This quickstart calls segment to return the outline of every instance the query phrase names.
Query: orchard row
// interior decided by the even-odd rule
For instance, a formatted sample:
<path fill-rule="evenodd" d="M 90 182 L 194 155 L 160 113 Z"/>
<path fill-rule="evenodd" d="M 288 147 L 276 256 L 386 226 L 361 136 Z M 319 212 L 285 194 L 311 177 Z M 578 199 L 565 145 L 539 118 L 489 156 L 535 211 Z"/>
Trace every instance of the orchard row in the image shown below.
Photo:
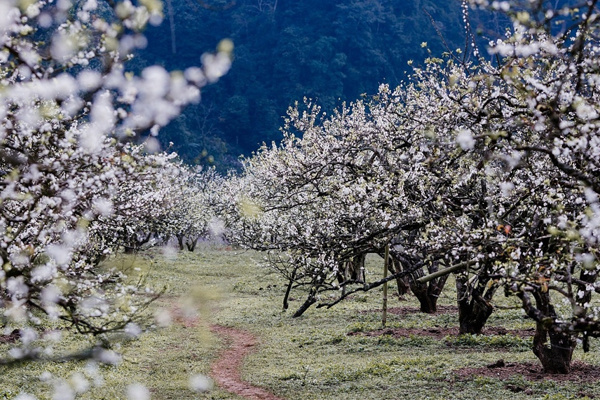
<path fill-rule="evenodd" d="M 533 349 L 547 371 L 568 373 L 573 351 L 579 340 L 587 351 L 590 337 L 600 336 L 600 285 L 597 281 L 600 264 L 600 87 L 600 15 L 596 0 L 579 6 L 555 9 L 543 2 L 472 1 L 474 6 L 487 7 L 505 15 L 513 22 L 506 35 L 489 43 L 490 60 L 471 45 L 464 49 L 429 58 L 397 89 L 382 85 L 376 95 L 342 106 L 329 116 L 309 100 L 290 109 L 285 123 L 283 143 L 264 147 L 245 162 L 245 173 L 231 184 L 239 189 L 237 208 L 227 213 L 230 240 L 255 249 L 269 251 L 270 265 L 282 274 L 290 289 L 305 288 L 306 300 L 294 315 L 299 316 L 312 305 L 331 307 L 353 292 L 373 289 L 394 278 L 402 295 L 410 289 L 419 300 L 423 312 L 435 312 L 437 299 L 450 273 L 455 274 L 461 333 L 480 333 L 494 308 L 493 296 L 499 291 L 518 297 L 525 313 L 537 323 Z M 364 260 L 367 253 L 388 254 L 391 274 L 382 279 L 366 274 Z M 468 8 L 464 3 L 465 23 L 469 35 Z"/>

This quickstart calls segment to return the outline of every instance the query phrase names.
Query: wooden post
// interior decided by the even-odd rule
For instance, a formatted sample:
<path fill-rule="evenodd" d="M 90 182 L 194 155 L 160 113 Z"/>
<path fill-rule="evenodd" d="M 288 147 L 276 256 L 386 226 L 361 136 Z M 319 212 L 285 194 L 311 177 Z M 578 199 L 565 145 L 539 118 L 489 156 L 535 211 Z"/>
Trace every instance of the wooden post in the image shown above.
<path fill-rule="evenodd" d="M 387 319 L 387 311 L 388 289 L 388 282 L 385 282 L 383 286 L 383 296 L 382 319 L 382 324 L 385 329 Z M 388 273 L 389 246 L 389 245 L 389 244 L 385 246 L 384 259 L 384 267 L 383 276 L 384 280 L 387 277 Z"/>

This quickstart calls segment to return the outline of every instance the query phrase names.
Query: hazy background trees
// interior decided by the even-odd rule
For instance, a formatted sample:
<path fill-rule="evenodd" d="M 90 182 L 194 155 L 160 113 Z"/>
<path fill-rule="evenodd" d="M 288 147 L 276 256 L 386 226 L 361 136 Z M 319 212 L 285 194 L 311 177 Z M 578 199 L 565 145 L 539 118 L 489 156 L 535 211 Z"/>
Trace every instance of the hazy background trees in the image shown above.
<path fill-rule="evenodd" d="M 387 83 L 394 87 L 400 83 L 410 69 L 409 59 L 420 65 L 429 54 L 428 49 L 436 56 L 447 50 L 439 34 L 452 50 L 464 46 L 464 33 L 459 0 L 377 0 L 280 2 L 257 0 L 222 1 L 170 0 L 171 8 L 165 7 L 165 13 L 172 12 L 163 25 L 148 29 L 149 46 L 138 54 L 138 65 L 159 63 L 170 69 L 179 69 L 198 64 L 204 43 L 217 43 L 223 38 L 231 38 L 235 44 L 235 53 L 231 71 L 219 84 L 204 91 L 202 106 L 188 108 L 182 116 L 164 130 L 160 140 L 166 147 L 171 140 L 174 148 L 186 161 L 204 164 L 216 163 L 218 168 L 225 169 L 233 164 L 240 154 L 248 155 L 263 143 L 283 138 L 279 132 L 287 107 L 306 96 L 312 98 L 327 112 L 345 100 L 354 100 L 364 94 L 375 94 L 380 83 Z M 427 47 L 420 46 L 427 41 Z"/>

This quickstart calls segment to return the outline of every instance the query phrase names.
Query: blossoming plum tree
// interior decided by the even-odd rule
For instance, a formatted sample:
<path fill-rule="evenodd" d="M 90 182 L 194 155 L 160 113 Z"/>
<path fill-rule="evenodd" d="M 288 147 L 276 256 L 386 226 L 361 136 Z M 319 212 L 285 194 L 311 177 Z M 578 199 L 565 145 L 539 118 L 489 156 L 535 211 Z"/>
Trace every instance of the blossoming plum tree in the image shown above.
<path fill-rule="evenodd" d="M 219 235 L 221 230 L 215 226 L 221 223 L 217 213 L 217 205 L 218 197 L 223 190 L 219 187 L 223 184 L 224 178 L 218 175 L 214 169 L 196 170 L 189 167 L 184 169 L 182 176 L 186 179 L 181 181 L 182 177 L 178 178 L 182 184 L 178 185 L 170 185 L 170 187 L 179 189 L 174 193 L 170 191 L 171 204 L 169 212 L 163 220 L 166 221 L 173 236 L 177 238 L 180 250 L 186 249 L 193 252 L 199 240 Z"/>
<path fill-rule="evenodd" d="M 506 88 L 469 111 L 483 121 L 480 138 L 493 155 L 492 159 L 504 159 L 506 163 L 506 187 L 521 192 L 523 199 L 510 208 L 514 220 L 521 224 L 523 230 L 513 229 L 514 234 L 506 241 L 505 252 L 511 257 L 503 266 L 502 273 L 505 287 L 519 297 L 527 314 L 536 321 L 537 328 L 534 340 L 534 351 L 548 372 L 569 372 L 572 353 L 578 338 L 583 341 L 584 350 L 588 349 L 588 337 L 600 336 L 599 309 L 594 296 L 600 291 L 596 282 L 598 273 L 598 240 L 600 221 L 598 203 L 600 168 L 600 144 L 598 102 L 598 44 L 599 17 L 598 2 L 591 0 L 578 5 L 555 8 L 543 2 L 530 3 L 473 1 L 476 6 L 496 8 L 510 16 L 513 26 L 506 37 L 490 43 L 490 52 L 498 56 L 499 64 L 480 76 L 487 87 Z M 530 207 L 520 215 L 513 212 L 529 201 Z M 532 172 L 525 174 L 519 172 L 528 169 Z M 501 107 L 488 106 L 501 103 Z"/>
<path fill-rule="evenodd" d="M 250 242 L 254 248 L 279 248 L 292 258 L 285 263 L 278 259 L 275 264 L 294 284 L 310 286 L 309 297 L 297 315 L 315 301 L 319 291 L 341 291 L 341 298 L 347 296 L 350 285 L 358 284 L 361 291 L 381 285 L 387 278 L 367 284 L 362 263 L 365 253 L 376 252 L 383 254 L 385 244 L 393 242 L 392 254 L 399 266 L 390 279 L 407 277 L 413 291 L 418 297 L 425 312 L 435 311 L 435 303 L 445 281 L 444 277 L 426 284 L 418 282 L 419 277 L 437 270 L 444 245 L 434 252 L 431 242 L 417 239 L 428 231 L 429 227 L 452 215 L 439 194 L 449 196 L 461 186 L 470 164 L 459 159 L 468 157 L 455 151 L 441 157 L 431 137 L 417 126 L 416 114 L 406 112 L 407 88 L 403 87 L 393 91 L 382 85 L 376 98 L 369 102 L 358 101 L 319 121 L 320 111 L 316 106 L 303 113 L 296 108 L 290 110 L 288 122 L 284 128 L 287 136 L 281 146 L 263 149 L 247 163 L 246 178 L 250 180 L 248 196 L 256 202 L 261 212 L 256 224 L 257 238 Z M 453 174 L 444 176 L 430 173 L 430 163 L 453 164 Z M 304 135 L 299 140 L 291 130 L 299 131 Z M 452 138 L 452 146 L 461 150 Z"/>
<path fill-rule="evenodd" d="M 598 124 L 596 77 L 598 72 L 597 53 L 598 8 L 595 0 L 576 7 L 561 6 L 557 9 L 543 2 L 530 3 L 473 1 L 472 4 L 505 12 L 514 24 L 505 38 L 490 42 L 490 52 L 498 56 L 494 63 L 481 60 L 471 68 L 467 86 L 452 94 L 453 88 L 461 82 L 455 74 L 444 74 L 449 68 L 440 66 L 427 80 L 439 81 L 437 90 L 430 92 L 438 99 L 448 98 L 459 106 L 456 112 L 464 117 L 463 125 L 449 127 L 459 130 L 456 140 L 466 152 L 479 153 L 483 156 L 475 166 L 478 171 L 491 179 L 486 188 L 494 196 L 486 198 L 488 221 L 481 231 L 481 238 L 474 241 L 467 236 L 461 239 L 470 260 L 487 259 L 487 275 L 504 286 L 506 292 L 515 294 L 521 299 L 525 312 L 537 322 L 533 349 L 546 371 L 565 373 L 569 371 L 572 352 L 579 337 L 587 350 L 589 337 L 598 336 L 598 309 L 592 295 L 598 292 L 596 281 L 598 266 Z M 502 236 L 492 233 L 495 228 Z"/>
<path fill-rule="evenodd" d="M 46 0 L 30 1 L 9 0 L 0 2 L 0 198 L 0 303 L 3 327 L 19 326 L 24 339 L 21 348 L 15 348 L 4 361 L 9 362 L 40 358 L 44 353 L 34 345 L 37 335 L 34 327 L 47 317 L 63 320 L 79 332 L 100 335 L 116 330 L 131 329 L 140 311 L 155 295 L 135 296 L 142 288 L 127 284 L 114 273 L 96 269 L 98 261 L 128 234 L 139 234 L 141 222 L 128 220 L 128 213 L 153 215 L 165 197 L 156 186 L 162 173 L 177 171 L 179 167 L 165 154 L 146 155 L 156 150 L 155 136 L 186 104 L 198 100 L 200 87 L 217 79 L 229 69 L 231 45 L 224 41 L 217 53 L 203 55 L 204 66 L 170 73 L 157 66 L 147 67 L 138 77 L 127 70 L 125 64 L 134 50 L 146 44 L 142 31 L 148 23 L 160 23 L 162 10 L 160 1 Z M 122 222 L 121 231 L 105 232 L 110 221 Z M 145 136 L 146 147 L 128 143 Z M 123 199 L 127 193 L 137 193 L 131 198 Z"/>

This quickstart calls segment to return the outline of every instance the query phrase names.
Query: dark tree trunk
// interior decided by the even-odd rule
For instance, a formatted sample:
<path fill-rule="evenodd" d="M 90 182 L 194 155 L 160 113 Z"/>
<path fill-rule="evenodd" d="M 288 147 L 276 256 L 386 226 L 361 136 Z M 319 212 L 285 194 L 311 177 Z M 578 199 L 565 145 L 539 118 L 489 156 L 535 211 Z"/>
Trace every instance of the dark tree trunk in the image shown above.
<path fill-rule="evenodd" d="M 410 285 L 411 290 L 418 300 L 420 304 L 420 311 L 427 313 L 435 313 L 437 310 L 437 302 L 447 279 L 447 275 L 433 280 L 427 283 L 419 283 L 415 280 L 425 275 L 423 269 L 417 269 L 414 274 L 411 274 Z"/>
<path fill-rule="evenodd" d="M 484 327 L 489 317 L 493 311 L 491 304 L 481 297 L 471 299 L 471 301 L 458 301 L 459 317 L 459 334 L 481 334 Z"/>
<path fill-rule="evenodd" d="M 436 282 L 431 282 L 429 285 L 418 285 L 420 289 L 420 286 L 425 286 L 425 290 L 421 291 L 418 295 L 415 291 L 416 285 L 412 285 L 411 289 L 416 296 L 419 301 L 420 305 L 420 311 L 427 313 L 433 313 L 437 312 L 437 303 L 439 296 L 447 278 L 446 276 L 436 279 Z"/>
<path fill-rule="evenodd" d="M 287 286 L 283 301 L 283 309 L 286 310 L 288 309 L 289 305 L 288 301 L 291 290 L 295 281 L 297 270 L 295 267 L 289 280 L 289 282 Z"/>
<path fill-rule="evenodd" d="M 355 256 L 349 261 L 348 266 L 350 278 L 355 281 L 363 283 L 365 282 L 365 271 L 364 266 L 365 264 L 366 254 L 362 254 Z"/>
<path fill-rule="evenodd" d="M 571 366 L 572 355 L 576 345 L 575 334 L 569 332 L 568 328 L 562 329 L 557 323 L 557 314 L 552 304 L 549 292 L 540 289 L 531 293 L 534 297 L 536 301 L 535 308 L 530 300 L 529 294 L 525 292 L 521 292 L 517 294 L 522 301 L 524 309 L 528 315 L 536 321 L 536 330 L 533 342 L 533 351 L 542 364 L 544 371 L 548 373 L 561 374 L 566 374 L 570 372 Z"/>
<path fill-rule="evenodd" d="M 184 250 L 184 235 L 182 234 L 177 234 L 176 236 L 178 241 L 179 249 L 180 251 Z"/>
<path fill-rule="evenodd" d="M 399 297 L 403 297 L 409 292 L 410 288 L 408 276 L 405 276 L 396 278 L 397 290 Z M 402 270 L 402 266 L 400 262 L 390 257 L 388 264 L 389 269 L 392 274 L 399 274 Z"/>
<path fill-rule="evenodd" d="M 576 340 L 568 333 L 558 332 L 549 330 L 543 322 L 536 322 L 536 331 L 533 343 L 533 351 L 543 365 L 544 372 L 555 374 L 568 374 L 570 371 L 573 352 L 576 346 Z M 550 346 L 546 346 L 549 336 Z"/>
<path fill-rule="evenodd" d="M 364 266 L 366 258 L 366 254 L 360 254 L 353 257 L 348 261 L 344 261 L 340 262 L 340 266 L 336 275 L 336 278 L 341 287 L 343 295 L 346 291 L 346 284 L 351 283 L 357 283 L 355 282 L 364 283 L 365 281 L 365 270 Z"/>
<path fill-rule="evenodd" d="M 187 240 L 186 245 L 188 251 L 192 252 L 194 251 L 196 246 L 199 239 L 199 237 L 195 237 Z"/>
<path fill-rule="evenodd" d="M 295 318 L 299 317 L 312 305 L 316 302 L 316 292 L 317 292 L 316 288 L 312 288 L 306 300 L 300 308 L 294 313 L 292 317 Z"/>
<path fill-rule="evenodd" d="M 536 331 L 533 344 L 533 351 L 542 364 L 544 371 L 548 373 L 563 374 L 569 374 L 573 351 L 576 345 L 576 341 L 573 335 L 568 332 L 558 331 L 556 324 L 557 314 L 552 304 L 549 292 L 541 290 L 533 293 L 536 300 L 536 307 L 545 318 L 536 318 Z M 548 338 L 550 343 L 547 346 Z"/>
<path fill-rule="evenodd" d="M 456 281 L 457 299 L 459 314 L 459 334 L 481 334 L 486 323 L 493 311 L 493 307 L 490 302 L 498 286 L 494 283 L 490 286 L 486 288 L 489 279 L 480 278 L 475 288 L 468 284 L 466 275 L 456 275 Z"/>
<path fill-rule="evenodd" d="M 396 253 L 397 254 L 391 254 L 394 260 L 394 268 L 398 268 L 398 264 L 405 271 L 413 271 L 407 275 L 407 277 L 410 289 L 420 303 L 420 311 L 431 314 L 437 312 L 437 302 L 447 280 L 447 275 L 434 279 L 426 283 L 419 283 L 418 279 L 425 276 L 425 266 L 417 267 L 423 264 L 422 260 Z M 437 271 L 437 265 L 433 264 L 428 269 L 429 274 Z"/>

